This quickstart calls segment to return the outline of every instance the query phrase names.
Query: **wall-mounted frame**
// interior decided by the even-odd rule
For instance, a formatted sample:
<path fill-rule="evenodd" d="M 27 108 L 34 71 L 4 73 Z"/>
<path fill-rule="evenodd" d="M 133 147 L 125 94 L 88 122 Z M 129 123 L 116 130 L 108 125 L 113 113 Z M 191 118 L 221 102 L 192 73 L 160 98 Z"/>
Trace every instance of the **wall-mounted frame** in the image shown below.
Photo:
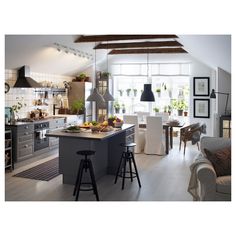
<path fill-rule="evenodd" d="M 194 99 L 193 110 L 194 108 L 193 115 L 194 113 L 194 118 L 210 118 L 210 99 Z"/>
<path fill-rule="evenodd" d="M 193 80 L 193 96 L 209 96 L 210 86 L 210 78 L 208 77 L 194 77 Z"/>

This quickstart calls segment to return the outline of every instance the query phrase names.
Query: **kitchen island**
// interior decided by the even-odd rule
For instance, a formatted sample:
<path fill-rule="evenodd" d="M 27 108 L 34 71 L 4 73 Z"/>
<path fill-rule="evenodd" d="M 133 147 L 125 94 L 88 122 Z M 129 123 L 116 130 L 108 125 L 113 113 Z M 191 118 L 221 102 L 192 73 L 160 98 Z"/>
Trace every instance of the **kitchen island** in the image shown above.
<path fill-rule="evenodd" d="M 49 132 L 46 136 L 59 138 L 59 173 L 63 175 L 63 184 L 74 184 L 80 161 L 83 157 L 76 154 L 77 151 L 82 150 L 92 150 L 97 151 L 95 155 L 91 157 L 94 169 L 95 174 L 95 178 L 98 179 L 103 176 L 107 174 L 115 175 L 118 165 L 123 149 L 120 145 L 120 143 L 129 142 L 134 142 L 134 125 L 130 124 L 123 124 L 122 128 L 116 129 L 115 127 L 113 131 L 107 132 L 92 133 L 90 129 L 88 130 L 82 130 L 78 133 L 69 133 L 62 130 L 55 131 L 53 132 Z"/>

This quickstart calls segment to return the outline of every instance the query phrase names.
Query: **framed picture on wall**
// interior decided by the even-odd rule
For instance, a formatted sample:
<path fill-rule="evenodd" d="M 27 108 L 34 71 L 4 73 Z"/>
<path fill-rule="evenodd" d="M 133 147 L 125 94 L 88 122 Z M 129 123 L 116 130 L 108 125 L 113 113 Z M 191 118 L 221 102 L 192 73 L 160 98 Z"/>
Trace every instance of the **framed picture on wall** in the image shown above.
<path fill-rule="evenodd" d="M 210 84 L 210 78 L 208 77 L 194 77 L 193 80 L 193 95 L 196 96 L 209 96 Z"/>
<path fill-rule="evenodd" d="M 210 118 L 210 99 L 194 99 L 194 105 L 193 103 L 194 107 L 193 105 L 194 113 L 193 111 L 194 118 Z"/>

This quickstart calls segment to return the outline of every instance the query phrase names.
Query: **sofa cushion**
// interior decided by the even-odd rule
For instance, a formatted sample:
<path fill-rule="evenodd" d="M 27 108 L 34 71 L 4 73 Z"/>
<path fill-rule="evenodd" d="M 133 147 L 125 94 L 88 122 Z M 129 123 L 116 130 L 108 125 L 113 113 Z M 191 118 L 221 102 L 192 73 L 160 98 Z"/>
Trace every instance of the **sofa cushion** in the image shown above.
<path fill-rule="evenodd" d="M 231 174 L 231 147 L 226 147 L 213 152 L 212 152 L 207 149 L 204 149 L 205 154 L 206 152 L 206 157 L 212 164 L 215 170 L 217 177 L 220 176 L 232 175 Z"/>
<path fill-rule="evenodd" d="M 221 193 L 230 194 L 231 194 L 231 176 L 221 176 L 217 178 L 216 181 L 216 191 Z"/>

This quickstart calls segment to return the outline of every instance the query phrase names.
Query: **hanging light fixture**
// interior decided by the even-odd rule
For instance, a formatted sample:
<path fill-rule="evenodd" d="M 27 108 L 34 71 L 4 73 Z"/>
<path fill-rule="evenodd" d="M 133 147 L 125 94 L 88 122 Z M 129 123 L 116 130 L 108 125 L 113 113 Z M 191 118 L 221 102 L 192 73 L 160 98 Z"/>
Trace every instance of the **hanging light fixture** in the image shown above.
<path fill-rule="evenodd" d="M 114 101 L 115 100 L 113 96 L 109 93 L 109 89 L 107 86 L 107 88 L 103 96 L 103 97 L 105 101 L 105 102 Z M 108 71 L 109 71 L 108 60 L 108 46 L 107 48 L 107 72 L 109 76 L 109 72 Z"/>
<path fill-rule="evenodd" d="M 96 102 L 96 104 L 100 107 L 104 106 L 105 101 L 101 94 L 98 91 L 96 87 L 95 87 L 92 92 L 90 96 L 87 99 L 87 101 L 92 101 Z M 95 61 L 94 59 L 95 65 L 94 63 L 95 67 L 95 71 L 94 75 L 95 74 L 94 78 L 96 79 L 96 48 L 95 50 L 95 58 L 94 56 Z"/>
<path fill-rule="evenodd" d="M 154 95 L 151 88 L 152 86 L 152 84 L 144 84 L 144 90 L 142 94 L 141 95 L 140 101 L 146 101 L 151 102 L 155 101 Z M 149 53 L 147 53 L 147 78 L 148 80 L 149 70 Z"/>

